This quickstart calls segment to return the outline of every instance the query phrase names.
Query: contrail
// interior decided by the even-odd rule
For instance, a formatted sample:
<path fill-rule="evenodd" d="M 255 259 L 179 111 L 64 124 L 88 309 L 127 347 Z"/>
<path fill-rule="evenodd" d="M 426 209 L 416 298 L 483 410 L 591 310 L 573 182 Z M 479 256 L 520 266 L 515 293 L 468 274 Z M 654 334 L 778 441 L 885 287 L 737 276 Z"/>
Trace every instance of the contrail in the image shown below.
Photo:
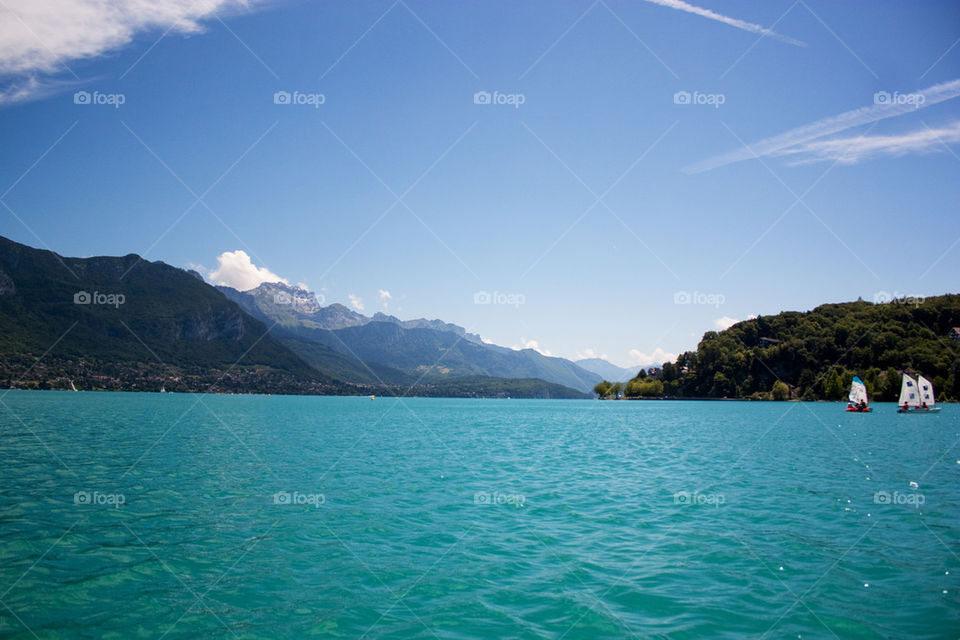
<path fill-rule="evenodd" d="M 777 39 L 796 46 L 806 46 L 806 43 L 777 33 L 760 25 L 723 15 L 710 10 L 692 5 L 682 0 L 645 0 L 651 3 L 683 11 L 711 19 L 745 31 Z"/>
<path fill-rule="evenodd" d="M 683 169 L 688 173 L 697 173 L 745 160 L 772 155 L 794 146 L 814 140 L 858 126 L 914 112 L 920 109 L 960 96 L 960 79 L 935 85 L 910 95 L 915 98 L 908 102 L 900 102 L 889 99 L 881 103 L 849 111 L 802 126 L 738 149 L 700 161 Z"/>

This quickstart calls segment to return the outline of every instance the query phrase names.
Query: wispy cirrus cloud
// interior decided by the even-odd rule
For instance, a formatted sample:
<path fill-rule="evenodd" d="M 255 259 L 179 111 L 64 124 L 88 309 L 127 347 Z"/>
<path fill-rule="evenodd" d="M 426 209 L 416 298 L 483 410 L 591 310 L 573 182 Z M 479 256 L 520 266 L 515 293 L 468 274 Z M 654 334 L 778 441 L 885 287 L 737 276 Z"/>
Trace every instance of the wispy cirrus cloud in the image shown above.
<path fill-rule="evenodd" d="M 795 150 L 799 153 L 805 146 L 812 152 L 818 148 L 810 142 L 859 126 L 911 113 L 960 96 L 960 78 L 935 85 L 908 95 L 912 97 L 908 103 L 888 99 L 872 105 L 849 111 L 802 126 L 696 163 L 685 168 L 687 173 L 696 173 L 759 157 L 791 154 Z M 856 139 L 850 138 L 848 143 Z"/>
<path fill-rule="evenodd" d="M 797 46 L 806 46 L 805 42 L 783 35 L 757 24 L 720 14 L 711 10 L 693 5 L 681 0 L 645 0 L 647 2 L 682 11 L 714 20 L 738 29 L 772 38 Z"/>
<path fill-rule="evenodd" d="M 0 106 L 40 99 L 66 91 L 79 86 L 81 81 L 70 78 L 64 79 L 30 76 L 30 77 L 14 79 L 9 81 L 5 84 L 0 84 Z"/>
<path fill-rule="evenodd" d="M 945 126 L 934 128 L 926 127 L 902 134 L 892 135 L 852 136 L 808 143 L 780 151 L 775 155 L 800 155 L 798 159 L 788 164 L 797 165 L 825 161 L 833 161 L 843 164 L 854 164 L 866 159 L 881 157 L 895 157 L 913 153 L 930 153 L 946 150 L 946 145 L 960 143 L 960 119 Z"/>
<path fill-rule="evenodd" d="M 92 59 L 128 45 L 138 33 L 154 30 L 187 34 L 203 32 L 201 22 L 261 4 L 258 0 L 115 0 L 108 2 L 89 0 L 3 0 L 0 4 L 0 83 L 0 105 L 40 98 L 79 82 L 78 76 L 69 66 L 72 62 Z M 43 76 L 67 73 L 72 80 L 59 82 Z"/>

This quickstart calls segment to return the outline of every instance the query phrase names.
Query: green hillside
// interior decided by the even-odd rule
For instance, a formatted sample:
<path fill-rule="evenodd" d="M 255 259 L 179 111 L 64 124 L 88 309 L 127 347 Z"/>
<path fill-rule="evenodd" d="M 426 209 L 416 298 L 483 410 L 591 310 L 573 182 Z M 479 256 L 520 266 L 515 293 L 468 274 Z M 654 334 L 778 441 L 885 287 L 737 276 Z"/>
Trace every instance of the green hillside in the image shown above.
<path fill-rule="evenodd" d="M 133 389 L 156 390 L 163 384 L 170 390 L 266 391 L 300 393 L 332 393 L 340 386 L 331 377 L 321 374 L 267 334 L 267 328 L 208 285 L 187 272 L 159 262 L 151 263 L 133 254 L 122 257 L 67 258 L 0 238 L 0 384 L 8 387 L 65 388 L 72 379 L 80 389 Z"/>
<path fill-rule="evenodd" d="M 743 321 L 722 332 L 707 332 L 695 351 L 682 354 L 675 363 L 667 363 L 656 376 L 663 385 L 662 395 L 685 397 L 767 397 L 778 379 L 788 385 L 792 398 L 837 400 L 846 396 L 852 375 L 859 375 L 864 381 L 873 400 L 896 400 L 900 387 L 900 371 L 918 372 L 932 381 L 938 398 L 960 400 L 960 343 L 950 337 L 953 327 L 960 327 L 960 295 L 944 295 L 920 300 L 897 300 L 882 304 L 872 304 L 864 301 L 822 305 L 808 312 L 787 312 Z M 626 387 L 627 395 L 661 395 L 651 393 L 652 382 L 635 380 Z"/>

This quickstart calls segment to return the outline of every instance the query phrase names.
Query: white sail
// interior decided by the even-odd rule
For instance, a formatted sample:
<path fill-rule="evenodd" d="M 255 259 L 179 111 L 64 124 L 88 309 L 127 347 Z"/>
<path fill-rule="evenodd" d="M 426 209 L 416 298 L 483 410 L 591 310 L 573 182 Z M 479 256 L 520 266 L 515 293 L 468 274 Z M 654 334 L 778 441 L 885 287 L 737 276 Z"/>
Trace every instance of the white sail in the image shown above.
<path fill-rule="evenodd" d="M 901 391 L 898 403 L 901 406 L 905 405 L 912 407 L 918 407 L 920 404 L 919 395 L 917 391 L 917 385 L 916 381 L 906 374 L 903 374 Z"/>
<path fill-rule="evenodd" d="M 922 376 L 918 376 L 919 400 L 921 405 L 925 404 L 929 407 L 933 407 L 935 403 L 934 392 L 932 385 L 927 379 Z"/>
<path fill-rule="evenodd" d="M 849 401 L 854 404 L 858 404 L 862 401 L 866 405 L 868 402 L 866 386 L 858 377 L 854 376 L 851 385 L 849 396 Z"/>

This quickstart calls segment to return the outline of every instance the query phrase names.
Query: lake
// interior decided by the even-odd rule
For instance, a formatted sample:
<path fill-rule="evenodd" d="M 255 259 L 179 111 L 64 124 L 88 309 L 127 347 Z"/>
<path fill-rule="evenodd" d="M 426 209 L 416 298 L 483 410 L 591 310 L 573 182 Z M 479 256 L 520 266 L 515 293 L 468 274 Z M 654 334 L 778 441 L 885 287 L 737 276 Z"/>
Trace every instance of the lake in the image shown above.
<path fill-rule="evenodd" d="M 872 414 L 846 414 L 841 403 L 631 402 L 364 398 L 9 391 L 0 396 L 0 636 L 7 638 L 828 638 L 956 638 L 960 627 L 960 407 L 948 404 L 939 415 L 900 416 L 893 404 L 876 404 Z"/>

